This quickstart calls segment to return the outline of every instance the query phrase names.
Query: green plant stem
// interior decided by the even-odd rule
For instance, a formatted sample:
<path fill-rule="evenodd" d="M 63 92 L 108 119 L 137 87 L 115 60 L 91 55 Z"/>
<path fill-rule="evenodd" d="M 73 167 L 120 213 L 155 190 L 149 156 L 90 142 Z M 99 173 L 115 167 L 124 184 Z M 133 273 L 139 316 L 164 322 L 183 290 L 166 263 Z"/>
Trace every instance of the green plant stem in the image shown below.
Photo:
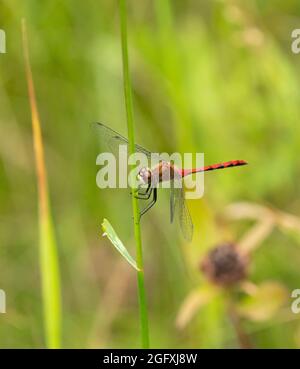
<path fill-rule="evenodd" d="M 137 278 L 139 302 L 141 337 L 142 348 L 149 348 L 149 339 L 148 318 L 146 296 L 143 265 L 143 255 L 141 235 L 139 215 L 139 207 L 138 200 L 135 196 L 135 191 L 132 191 L 132 201 L 134 225 L 134 231 L 136 246 L 136 258 L 137 266 L 141 270 L 137 272 Z M 123 64 L 123 72 L 124 90 L 127 120 L 129 147 L 129 154 L 133 154 L 135 151 L 135 142 L 134 125 L 132 101 L 132 94 L 129 67 L 127 37 L 127 5 L 126 0 L 119 0 L 120 19 L 121 27 L 122 54 Z"/>

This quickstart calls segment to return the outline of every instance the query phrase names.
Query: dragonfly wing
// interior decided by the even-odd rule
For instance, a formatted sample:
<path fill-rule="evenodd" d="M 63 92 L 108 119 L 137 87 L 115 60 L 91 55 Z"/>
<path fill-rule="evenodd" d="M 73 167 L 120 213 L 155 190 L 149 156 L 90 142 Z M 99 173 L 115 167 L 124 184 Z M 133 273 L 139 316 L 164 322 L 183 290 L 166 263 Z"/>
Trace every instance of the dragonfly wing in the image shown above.
<path fill-rule="evenodd" d="M 176 201 L 175 206 L 177 209 L 179 220 L 180 226 L 184 237 L 189 243 L 192 239 L 193 233 L 193 224 L 191 216 L 185 200 L 185 196 L 183 188 L 176 188 L 175 190 L 174 188 Z"/>
<path fill-rule="evenodd" d="M 119 154 L 119 146 L 122 145 L 127 145 L 128 148 L 128 139 L 123 136 L 117 132 L 102 123 L 97 122 L 92 124 L 92 125 L 97 131 L 101 140 L 102 141 L 108 145 L 111 152 L 117 155 Z M 141 146 L 137 144 L 136 143 L 135 148 L 136 152 L 139 152 L 144 153 L 149 159 L 151 156 L 151 152 L 147 150 Z"/>
<path fill-rule="evenodd" d="M 174 185 L 174 181 L 171 181 L 170 186 L 170 222 L 173 223 L 174 219 L 175 209 L 176 201 Z"/>

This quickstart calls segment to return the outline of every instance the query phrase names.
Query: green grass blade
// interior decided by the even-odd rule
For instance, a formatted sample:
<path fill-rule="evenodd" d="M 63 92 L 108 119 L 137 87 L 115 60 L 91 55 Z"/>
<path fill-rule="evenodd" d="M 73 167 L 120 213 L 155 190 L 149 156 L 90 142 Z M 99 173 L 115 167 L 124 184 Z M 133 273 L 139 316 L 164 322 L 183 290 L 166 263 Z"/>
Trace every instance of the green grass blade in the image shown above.
<path fill-rule="evenodd" d="M 44 156 L 44 149 L 39 115 L 36 101 L 36 97 L 30 62 L 26 26 L 25 20 L 23 18 L 22 25 L 23 46 L 25 65 L 25 69 L 28 87 L 29 98 L 32 120 L 32 125 L 34 152 L 36 164 L 38 194 L 39 216 L 39 224 L 40 240 L 39 244 L 40 264 L 40 270 L 42 281 L 42 290 L 44 317 L 45 339 L 47 348 L 61 348 L 61 307 L 60 284 L 60 277 L 58 261 L 57 249 L 52 222 L 52 218 L 49 203 L 49 198 L 47 180 L 47 175 Z"/>
<path fill-rule="evenodd" d="M 51 215 L 50 213 L 42 219 L 40 219 L 40 268 L 42 272 L 42 283 L 43 305 L 46 343 L 49 348 L 61 348 L 61 308 L 60 285 L 60 277 L 58 261 L 57 248 Z"/>

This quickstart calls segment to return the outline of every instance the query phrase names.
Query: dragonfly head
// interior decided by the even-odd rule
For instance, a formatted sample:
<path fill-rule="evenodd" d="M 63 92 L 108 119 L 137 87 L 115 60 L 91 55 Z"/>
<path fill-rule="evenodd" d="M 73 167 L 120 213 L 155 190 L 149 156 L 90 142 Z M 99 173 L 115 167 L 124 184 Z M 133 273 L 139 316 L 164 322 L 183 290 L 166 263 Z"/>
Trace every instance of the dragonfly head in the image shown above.
<path fill-rule="evenodd" d="M 149 184 L 151 180 L 151 170 L 149 168 L 143 167 L 145 168 L 141 168 L 137 176 L 137 178 L 141 185 Z"/>

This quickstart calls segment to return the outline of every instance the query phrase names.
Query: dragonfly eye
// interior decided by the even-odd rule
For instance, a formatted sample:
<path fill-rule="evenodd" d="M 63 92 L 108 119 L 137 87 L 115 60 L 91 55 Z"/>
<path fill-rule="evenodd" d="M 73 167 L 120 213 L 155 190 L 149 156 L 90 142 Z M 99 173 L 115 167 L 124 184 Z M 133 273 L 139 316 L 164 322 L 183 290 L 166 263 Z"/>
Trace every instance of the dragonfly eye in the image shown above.
<path fill-rule="evenodd" d="M 149 183 L 149 179 L 151 178 L 151 172 L 149 168 L 142 168 L 139 172 L 137 176 L 137 178 L 142 184 L 146 184 Z"/>

